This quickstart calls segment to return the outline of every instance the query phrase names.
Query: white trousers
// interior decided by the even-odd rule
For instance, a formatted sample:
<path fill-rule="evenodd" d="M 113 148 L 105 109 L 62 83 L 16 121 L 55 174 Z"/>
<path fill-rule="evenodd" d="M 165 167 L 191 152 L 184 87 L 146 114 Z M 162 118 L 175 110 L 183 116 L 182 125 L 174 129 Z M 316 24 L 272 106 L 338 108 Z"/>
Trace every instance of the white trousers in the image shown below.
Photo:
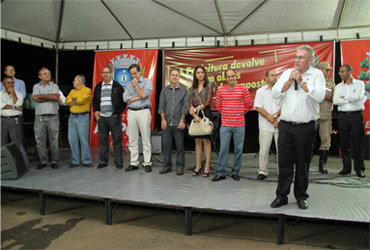
<path fill-rule="evenodd" d="M 278 137 L 278 132 L 272 132 L 261 130 L 259 132 L 259 142 L 260 146 L 259 157 L 259 168 L 258 173 L 267 176 L 268 174 L 268 168 L 269 152 L 271 145 L 273 137 L 274 138 L 277 154 L 275 155 L 278 155 L 278 143 L 277 145 Z"/>
<path fill-rule="evenodd" d="M 128 110 L 127 114 L 128 126 L 129 145 L 130 155 L 130 165 L 137 166 L 139 165 L 139 131 L 142 138 L 143 149 L 143 153 L 144 159 L 143 166 L 151 165 L 151 114 L 150 109 L 144 109 L 142 110 L 138 110 L 136 111 L 132 110 Z"/>

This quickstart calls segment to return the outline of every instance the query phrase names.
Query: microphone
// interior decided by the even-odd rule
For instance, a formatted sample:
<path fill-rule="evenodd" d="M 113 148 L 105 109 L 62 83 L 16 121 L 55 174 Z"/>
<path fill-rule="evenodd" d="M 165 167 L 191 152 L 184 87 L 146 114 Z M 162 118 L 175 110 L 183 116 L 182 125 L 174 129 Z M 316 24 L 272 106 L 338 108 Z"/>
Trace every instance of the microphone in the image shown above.
<path fill-rule="evenodd" d="M 298 90 L 298 82 L 295 78 L 294 81 L 294 90 Z M 298 67 L 296 66 L 293 68 L 296 70 L 298 70 Z"/>

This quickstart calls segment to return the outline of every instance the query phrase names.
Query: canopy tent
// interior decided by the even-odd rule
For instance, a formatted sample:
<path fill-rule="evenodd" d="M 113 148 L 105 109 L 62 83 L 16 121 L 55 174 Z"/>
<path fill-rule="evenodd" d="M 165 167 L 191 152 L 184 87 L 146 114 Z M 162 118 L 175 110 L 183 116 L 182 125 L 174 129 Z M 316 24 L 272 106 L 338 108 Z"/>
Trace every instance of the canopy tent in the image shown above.
<path fill-rule="evenodd" d="M 114 49 L 183 47 L 226 46 L 326 40 L 364 38 L 370 38 L 370 1 L 365 0 L 209 0 L 29 0 L 1 0 L 1 38 L 49 48 L 86 50 L 87 49 Z"/>

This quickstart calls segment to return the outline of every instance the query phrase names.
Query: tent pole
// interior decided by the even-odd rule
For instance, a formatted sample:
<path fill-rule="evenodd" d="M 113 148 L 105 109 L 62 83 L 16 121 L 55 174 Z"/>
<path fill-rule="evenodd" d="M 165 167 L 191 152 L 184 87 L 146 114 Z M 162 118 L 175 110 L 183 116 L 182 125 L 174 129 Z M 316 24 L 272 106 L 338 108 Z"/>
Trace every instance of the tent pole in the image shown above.
<path fill-rule="evenodd" d="M 59 42 L 57 42 L 56 45 L 56 55 L 55 59 L 56 57 L 55 68 L 55 83 L 59 83 L 59 72 L 58 74 L 59 70 Z"/>

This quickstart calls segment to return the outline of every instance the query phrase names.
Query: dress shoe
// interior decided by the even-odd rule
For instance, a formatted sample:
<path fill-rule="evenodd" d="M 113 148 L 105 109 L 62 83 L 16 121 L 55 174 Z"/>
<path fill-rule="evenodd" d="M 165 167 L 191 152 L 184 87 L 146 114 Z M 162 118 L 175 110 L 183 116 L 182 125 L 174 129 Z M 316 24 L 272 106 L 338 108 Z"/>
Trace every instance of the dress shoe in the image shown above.
<path fill-rule="evenodd" d="M 107 167 L 107 164 L 105 163 L 99 163 L 97 167 L 99 169 Z"/>
<path fill-rule="evenodd" d="M 126 172 L 137 170 L 138 170 L 138 166 L 128 165 L 130 166 L 126 168 L 125 171 Z"/>
<path fill-rule="evenodd" d="M 170 168 L 164 168 L 158 172 L 161 174 L 163 174 L 168 173 L 172 171 Z"/>
<path fill-rule="evenodd" d="M 83 164 L 83 166 L 90 168 L 94 167 L 95 166 L 91 163 L 87 163 L 89 164 Z"/>
<path fill-rule="evenodd" d="M 273 208 L 277 208 L 282 206 L 288 204 L 288 200 L 284 200 L 277 198 L 271 203 L 270 207 L 271 206 Z"/>
<path fill-rule="evenodd" d="M 224 176 L 217 175 L 210 181 L 216 182 L 217 181 L 224 180 L 227 178 Z"/>
<path fill-rule="evenodd" d="M 75 168 L 79 166 L 76 164 L 71 164 L 70 163 L 69 168 Z"/>
<path fill-rule="evenodd" d="M 342 175 L 347 175 L 351 173 L 351 171 L 345 170 L 344 169 L 342 170 L 337 174 Z"/>
<path fill-rule="evenodd" d="M 257 177 L 257 180 L 265 180 L 263 179 L 267 178 L 267 176 L 263 174 L 259 174 Z"/>
<path fill-rule="evenodd" d="M 304 200 L 297 200 L 298 207 L 301 209 L 307 209 L 308 207 L 308 203 L 306 199 L 302 199 Z"/>
<path fill-rule="evenodd" d="M 48 166 L 46 165 L 48 164 L 43 164 L 41 163 L 35 168 L 38 170 L 40 170 Z"/>
<path fill-rule="evenodd" d="M 236 181 L 239 181 L 240 180 L 240 176 L 237 174 L 232 174 L 232 179 Z"/>
<path fill-rule="evenodd" d="M 145 172 L 152 172 L 152 167 L 150 165 L 146 165 L 145 167 L 144 165 Z"/>
<path fill-rule="evenodd" d="M 184 170 L 181 168 L 177 169 L 177 170 L 176 174 L 179 175 L 183 175 L 184 174 Z"/>
<path fill-rule="evenodd" d="M 119 164 L 116 164 L 117 169 L 122 169 L 123 168 L 123 164 L 121 163 L 117 163 Z"/>
<path fill-rule="evenodd" d="M 51 166 L 51 168 L 55 170 L 58 169 L 58 164 L 56 163 L 52 163 Z"/>
<path fill-rule="evenodd" d="M 359 170 L 361 171 L 357 171 L 356 174 L 358 177 L 363 178 L 365 177 L 365 174 L 363 170 Z"/>

